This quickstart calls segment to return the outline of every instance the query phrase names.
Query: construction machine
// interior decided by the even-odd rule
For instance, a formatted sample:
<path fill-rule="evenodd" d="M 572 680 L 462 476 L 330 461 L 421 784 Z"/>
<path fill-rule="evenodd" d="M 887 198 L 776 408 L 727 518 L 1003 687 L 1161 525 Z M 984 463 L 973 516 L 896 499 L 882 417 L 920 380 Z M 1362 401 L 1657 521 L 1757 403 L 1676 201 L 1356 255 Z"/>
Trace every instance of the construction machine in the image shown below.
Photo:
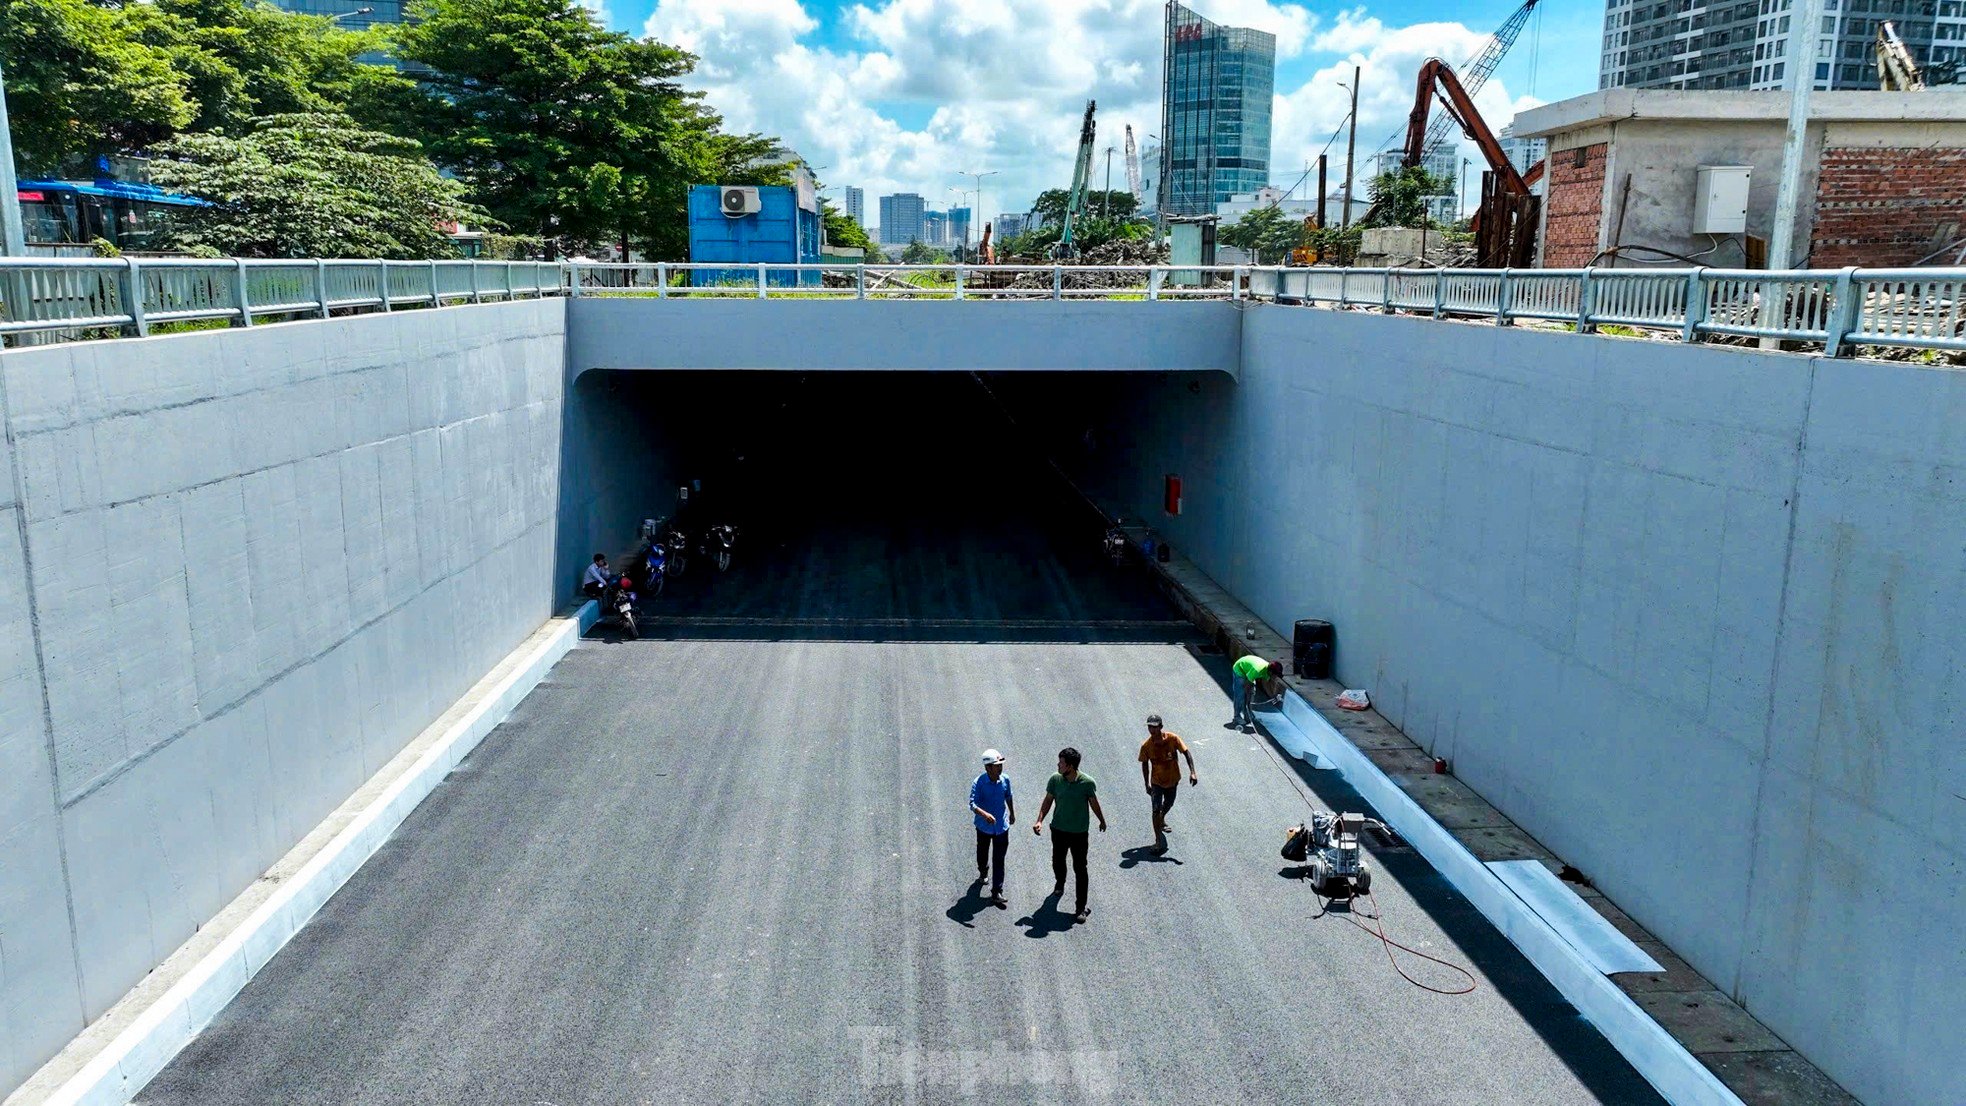
<path fill-rule="evenodd" d="M 1459 126 L 1463 133 L 1476 144 L 1489 168 L 1483 173 L 1481 199 L 1473 220 L 1479 267 L 1527 266 L 1532 263 L 1538 202 L 1530 187 L 1543 174 L 1541 163 L 1525 175 L 1517 170 L 1475 106 L 1470 93 L 1445 61 L 1431 57 L 1419 71 L 1414 106 L 1410 114 L 1401 167 L 1409 169 L 1421 166 L 1432 143 L 1431 113 L 1437 99 L 1446 119 Z M 1376 201 L 1364 220 L 1370 223 L 1381 205 Z"/>
<path fill-rule="evenodd" d="M 1071 188 L 1066 202 L 1058 251 L 1060 257 L 1073 256 L 1076 252 L 1074 237 L 1077 226 L 1086 216 L 1087 199 L 1096 133 L 1095 119 L 1096 101 L 1088 100 L 1083 119 Z"/>
<path fill-rule="evenodd" d="M 1874 48 L 1880 79 L 1880 90 L 1885 91 L 1923 91 L 1926 87 L 1925 79 L 1908 48 L 1896 32 L 1893 21 L 1885 20 L 1878 23 Z"/>

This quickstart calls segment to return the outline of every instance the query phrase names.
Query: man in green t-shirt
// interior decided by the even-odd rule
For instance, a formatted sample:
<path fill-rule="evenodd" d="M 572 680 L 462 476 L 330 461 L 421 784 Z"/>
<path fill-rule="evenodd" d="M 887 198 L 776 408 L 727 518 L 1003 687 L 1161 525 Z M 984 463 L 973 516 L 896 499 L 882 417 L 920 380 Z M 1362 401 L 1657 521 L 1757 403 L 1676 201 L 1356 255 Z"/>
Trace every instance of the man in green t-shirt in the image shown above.
<path fill-rule="evenodd" d="M 1046 792 L 1033 827 L 1034 834 L 1042 835 L 1044 819 L 1056 808 L 1056 816 L 1053 820 L 1053 865 L 1056 884 L 1051 897 L 1063 899 L 1066 859 L 1070 856 L 1076 879 L 1076 920 L 1083 923 L 1089 915 L 1087 861 L 1090 815 L 1097 815 L 1100 832 L 1107 830 L 1106 820 L 1096 795 L 1096 781 L 1079 770 L 1081 755 L 1074 747 L 1061 749 L 1058 758 L 1058 771 L 1047 781 Z"/>
<path fill-rule="evenodd" d="M 1273 662 L 1251 654 L 1240 658 L 1232 665 L 1232 695 L 1234 715 L 1224 728 L 1241 729 L 1245 732 L 1254 732 L 1254 720 L 1252 702 L 1259 684 L 1277 675 L 1281 670 L 1280 662 Z"/>

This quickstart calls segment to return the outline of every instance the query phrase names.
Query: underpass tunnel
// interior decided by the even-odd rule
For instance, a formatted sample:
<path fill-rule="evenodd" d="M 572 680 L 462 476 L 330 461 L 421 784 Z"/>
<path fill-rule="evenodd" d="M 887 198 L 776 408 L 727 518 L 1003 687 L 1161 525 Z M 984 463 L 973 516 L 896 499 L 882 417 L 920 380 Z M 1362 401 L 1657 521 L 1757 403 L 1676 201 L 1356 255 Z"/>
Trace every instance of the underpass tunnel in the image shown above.
<path fill-rule="evenodd" d="M 1048 462 L 1050 427 L 1032 434 L 1011 417 L 993 382 L 970 374 L 919 372 L 598 372 L 582 374 L 571 394 L 563 500 L 562 574 L 570 590 L 592 551 L 628 554 L 640 519 L 672 516 L 694 540 L 707 526 L 727 522 L 739 528 L 732 568 L 719 574 L 698 555 L 651 608 L 656 619 L 720 621 L 727 630 L 761 624 L 852 633 L 853 626 L 930 633 L 936 623 L 954 635 L 1039 634 L 1046 628 L 1167 632 L 1178 620 L 1138 567 L 1116 571 L 1101 550 L 1104 525 L 1097 511 Z M 1157 387 L 1155 374 L 1110 374 L 1085 396 L 1123 397 L 1130 388 Z M 1041 407 L 1047 381 L 1059 396 L 1082 394 L 1061 374 L 1046 373 L 1018 390 Z"/>

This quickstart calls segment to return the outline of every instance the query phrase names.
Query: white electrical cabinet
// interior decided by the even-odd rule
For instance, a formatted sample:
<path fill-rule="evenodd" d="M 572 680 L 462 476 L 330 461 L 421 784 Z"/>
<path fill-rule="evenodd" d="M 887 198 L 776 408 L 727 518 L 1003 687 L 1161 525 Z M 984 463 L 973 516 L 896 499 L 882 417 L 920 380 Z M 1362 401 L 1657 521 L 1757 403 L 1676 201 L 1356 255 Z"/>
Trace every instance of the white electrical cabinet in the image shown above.
<path fill-rule="evenodd" d="M 1696 234 L 1727 234 L 1744 233 L 1747 228 L 1747 210 L 1752 166 L 1699 166 L 1696 172 L 1695 203 L 1692 231 Z"/>

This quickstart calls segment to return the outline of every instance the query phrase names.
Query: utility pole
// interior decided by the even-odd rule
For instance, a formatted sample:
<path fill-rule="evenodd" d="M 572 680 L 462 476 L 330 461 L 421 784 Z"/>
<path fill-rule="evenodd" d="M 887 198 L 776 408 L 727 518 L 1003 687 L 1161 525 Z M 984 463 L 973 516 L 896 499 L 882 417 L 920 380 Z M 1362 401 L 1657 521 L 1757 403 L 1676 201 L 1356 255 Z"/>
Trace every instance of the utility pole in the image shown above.
<path fill-rule="evenodd" d="M 1351 222 L 1354 183 L 1358 90 L 1361 66 L 1354 66 L 1354 79 L 1350 86 L 1350 101 L 1349 130 L 1346 161 L 1346 174 L 1344 192 L 1344 206 L 1341 229 L 1348 229 Z"/>
<path fill-rule="evenodd" d="M 13 148 L 4 92 L 4 73 L 0 71 L 0 256 L 20 257 L 25 255 L 24 230 L 19 206 L 18 191 Z"/>
<path fill-rule="evenodd" d="M 1105 187 L 1102 202 L 1102 219 L 1110 219 L 1110 206 L 1112 159 L 1116 147 L 1109 145 L 1106 149 Z"/>
<path fill-rule="evenodd" d="M 972 222 L 981 220 L 984 207 L 982 186 L 981 181 L 984 176 L 996 175 L 999 171 L 993 171 L 980 172 L 974 171 L 959 172 L 959 175 L 971 176 L 975 181 L 974 199 L 975 209 L 972 213 Z"/>
<path fill-rule="evenodd" d="M 1793 15 L 1788 43 L 1788 77 L 1791 99 L 1774 220 L 1770 229 L 1767 261 L 1769 270 L 1784 270 L 1793 266 L 1793 242 L 1801 179 L 1805 161 L 1809 102 L 1814 83 L 1823 0 L 1793 0 L 1791 7 Z"/>
<path fill-rule="evenodd" d="M 1319 153 L 1317 169 L 1316 227 L 1320 232 L 1328 226 L 1326 215 L 1327 195 L 1327 154 Z M 1325 240 L 1321 234 L 1318 240 L 1319 245 L 1313 252 L 1313 261 L 1320 264 L 1323 260 L 1322 246 Z"/>

